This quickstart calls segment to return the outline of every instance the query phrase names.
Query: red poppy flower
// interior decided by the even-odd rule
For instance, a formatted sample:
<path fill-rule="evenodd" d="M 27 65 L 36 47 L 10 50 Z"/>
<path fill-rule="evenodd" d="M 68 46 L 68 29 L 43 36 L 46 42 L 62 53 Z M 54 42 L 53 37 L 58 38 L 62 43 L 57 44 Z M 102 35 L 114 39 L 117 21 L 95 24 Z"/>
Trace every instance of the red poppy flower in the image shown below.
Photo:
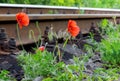
<path fill-rule="evenodd" d="M 19 26 L 21 30 L 23 26 L 28 26 L 29 24 L 29 18 L 27 14 L 23 12 L 18 13 L 16 15 L 16 19 L 19 25 Z"/>
<path fill-rule="evenodd" d="M 79 28 L 74 20 L 69 20 L 68 25 L 68 31 L 71 35 L 71 36 L 75 37 L 79 34 L 80 28 Z"/>
<path fill-rule="evenodd" d="M 39 49 L 40 51 L 44 51 L 45 49 L 45 47 L 44 46 L 40 46 Z"/>

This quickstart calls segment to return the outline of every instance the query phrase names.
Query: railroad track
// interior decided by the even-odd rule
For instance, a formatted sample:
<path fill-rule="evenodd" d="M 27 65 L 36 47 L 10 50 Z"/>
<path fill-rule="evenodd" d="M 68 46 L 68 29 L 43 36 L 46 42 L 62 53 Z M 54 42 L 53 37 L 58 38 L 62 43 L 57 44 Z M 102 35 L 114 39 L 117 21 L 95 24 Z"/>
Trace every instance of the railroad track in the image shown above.
<path fill-rule="evenodd" d="M 86 8 L 68 7 L 63 7 L 51 6 L 47 6 L 29 5 L 24 5 L 6 4 L 0 4 L 0 10 L 3 12 L 0 12 L 0 28 L 5 28 L 4 33 L 7 34 L 8 39 L 10 39 L 14 40 L 13 37 L 14 37 L 17 43 L 17 46 L 21 44 L 19 40 L 17 29 L 16 27 L 17 23 L 15 17 L 16 13 L 23 11 L 27 13 L 30 19 L 30 23 L 28 27 L 24 27 L 23 29 L 19 30 L 19 32 L 22 42 L 24 45 L 27 44 L 34 43 L 34 40 L 29 38 L 29 31 L 32 30 L 34 31 L 34 35 L 37 41 L 38 41 L 38 37 L 41 33 L 42 36 L 46 27 L 46 26 L 51 27 L 51 26 L 53 27 L 53 31 L 58 32 L 60 30 L 65 30 L 67 27 L 68 20 L 70 20 L 71 19 L 76 21 L 81 30 L 82 34 L 86 34 L 89 33 L 90 28 L 94 25 L 94 27 L 98 27 L 98 23 L 103 19 L 105 19 L 105 18 L 110 20 L 113 21 L 113 17 L 116 17 L 117 22 L 119 23 L 120 19 L 120 14 L 119 16 L 120 10 L 114 9 L 104 9 L 90 8 Z M 39 27 L 41 31 L 42 32 L 39 32 L 38 28 Z M 36 25 L 36 22 L 38 22 L 38 24 Z M 84 13 L 85 14 L 80 14 L 80 13 Z M 3 29 L 2 30 L 3 32 Z"/>

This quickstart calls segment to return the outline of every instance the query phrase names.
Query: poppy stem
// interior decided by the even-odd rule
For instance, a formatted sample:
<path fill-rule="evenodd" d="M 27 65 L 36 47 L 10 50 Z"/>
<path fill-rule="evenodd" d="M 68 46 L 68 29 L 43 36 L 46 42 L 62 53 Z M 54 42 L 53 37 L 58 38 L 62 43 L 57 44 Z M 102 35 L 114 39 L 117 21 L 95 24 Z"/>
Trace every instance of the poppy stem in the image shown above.
<path fill-rule="evenodd" d="M 62 55 L 60 49 L 60 48 L 57 42 L 56 41 L 56 45 L 53 52 L 54 53 L 57 48 L 58 59 L 60 63 L 61 60 L 62 62 Z"/>
<path fill-rule="evenodd" d="M 41 40 L 42 36 L 41 35 L 41 30 L 39 26 L 39 22 L 37 20 L 36 22 L 36 26 L 38 30 L 39 33 L 38 40 Z M 38 46 L 40 43 L 40 41 L 38 41 Z"/>
<path fill-rule="evenodd" d="M 63 49 L 65 47 L 69 39 L 69 38 L 68 36 L 63 45 Z"/>
<path fill-rule="evenodd" d="M 33 39 L 32 38 L 32 36 L 35 43 L 37 48 L 38 48 L 37 42 L 35 38 L 35 35 L 33 30 L 30 30 L 29 33 L 29 38 Z"/>
<path fill-rule="evenodd" d="M 17 27 L 17 33 L 18 39 L 20 43 L 23 50 L 24 50 L 23 43 L 22 43 L 19 31 L 18 23 L 16 27 Z"/>
<path fill-rule="evenodd" d="M 116 16 L 113 17 L 113 18 L 115 26 L 117 26 L 116 20 Z"/>

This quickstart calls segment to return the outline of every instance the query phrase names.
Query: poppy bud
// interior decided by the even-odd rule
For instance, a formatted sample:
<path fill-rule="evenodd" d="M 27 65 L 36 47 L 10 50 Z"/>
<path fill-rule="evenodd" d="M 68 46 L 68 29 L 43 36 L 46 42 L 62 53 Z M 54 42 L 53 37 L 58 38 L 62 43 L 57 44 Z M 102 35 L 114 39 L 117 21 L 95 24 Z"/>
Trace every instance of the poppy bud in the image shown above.
<path fill-rule="evenodd" d="M 44 46 L 40 46 L 39 49 L 40 51 L 44 51 L 45 49 L 45 47 Z"/>

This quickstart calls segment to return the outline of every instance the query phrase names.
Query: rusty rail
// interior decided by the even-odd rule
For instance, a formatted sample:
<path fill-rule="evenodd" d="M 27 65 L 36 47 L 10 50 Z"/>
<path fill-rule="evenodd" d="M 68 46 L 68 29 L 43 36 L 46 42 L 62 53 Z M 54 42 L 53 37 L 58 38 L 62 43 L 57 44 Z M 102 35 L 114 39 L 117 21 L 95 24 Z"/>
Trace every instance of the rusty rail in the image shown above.
<path fill-rule="evenodd" d="M 73 14 L 75 15 L 71 14 L 28 14 L 30 18 L 30 23 L 28 27 L 24 27 L 23 29 L 19 30 L 19 31 L 21 38 L 23 44 L 27 44 L 35 42 L 34 41 L 34 40 L 29 38 L 29 31 L 32 30 L 33 30 L 37 41 L 40 34 L 43 35 L 45 28 L 47 25 L 48 27 L 52 26 L 54 31 L 57 32 L 60 30 L 65 30 L 67 27 L 68 20 L 71 19 L 75 20 L 78 24 L 78 25 L 80 28 L 82 33 L 84 34 L 89 33 L 89 31 L 92 25 L 94 24 L 92 24 L 93 22 L 96 27 L 97 27 L 99 22 L 102 21 L 100 20 L 105 18 L 108 19 L 112 21 L 114 16 L 115 17 L 116 17 L 118 23 L 120 20 L 120 15 L 118 14 L 106 14 L 108 15 L 104 14 Z M 17 23 L 15 18 L 15 14 L 10 14 L 8 15 L 4 14 L 0 14 L 0 28 L 5 28 L 8 36 L 9 38 L 14 37 L 17 41 L 17 45 L 19 45 L 20 44 L 18 40 L 17 30 L 16 25 Z M 39 32 L 37 27 L 36 26 L 35 22 L 38 22 L 39 27 L 41 31 L 42 32 Z"/>
<path fill-rule="evenodd" d="M 99 19 L 104 18 L 111 18 L 115 17 L 119 18 L 120 16 L 120 14 L 28 14 L 28 15 L 31 21 L 32 20 L 51 20 L 64 19 L 90 19 L 90 18 L 92 19 L 97 18 L 101 18 Z M 0 21 L 16 21 L 15 15 L 17 14 L 8 14 L 10 15 L 4 14 L 0 14 Z"/>

